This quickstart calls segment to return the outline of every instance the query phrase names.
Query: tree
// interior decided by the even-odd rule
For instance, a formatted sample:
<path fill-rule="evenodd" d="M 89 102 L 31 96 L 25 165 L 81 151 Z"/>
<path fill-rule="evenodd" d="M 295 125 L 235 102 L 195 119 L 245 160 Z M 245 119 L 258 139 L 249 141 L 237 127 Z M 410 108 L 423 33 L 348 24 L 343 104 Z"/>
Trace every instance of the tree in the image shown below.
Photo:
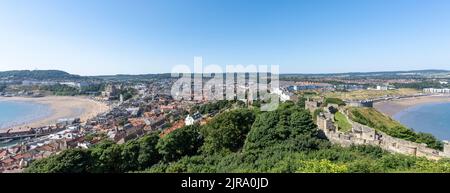
<path fill-rule="evenodd" d="M 150 167 L 160 161 L 160 156 L 156 148 L 159 138 L 158 133 L 151 133 L 137 140 L 133 140 L 121 145 L 115 144 L 114 142 L 107 140 L 102 141 L 94 146 L 94 147 L 87 150 L 75 149 L 66 150 L 59 154 L 33 162 L 28 171 L 33 172 L 57 172 L 80 173 L 88 172 L 95 173 L 117 173 L 142 170 Z"/>
<path fill-rule="evenodd" d="M 301 98 L 300 96 L 296 104 L 296 105 L 301 108 L 305 108 L 305 103 L 307 99 L 305 97 L 301 96 Z"/>
<path fill-rule="evenodd" d="M 255 119 L 255 116 L 252 111 L 245 109 L 240 109 L 223 113 L 214 118 L 208 125 L 202 128 L 201 133 L 205 138 L 205 142 L 202 148 L 203 152 L 212 153 L 224 150 L 234 152 L 240 149 L 243 145 L 245 141 L 247 134 L 250 130 L 253 123 Z"/>
<path fill-rule="evenodd" d="M 304 110 L 300 110 L 302 111 L 296 111 L 292 113 L 291 114 L 289 118 L 289 125 L 291 128 L 291 135 L 295 136 L 299 135 L 316 136 L 317 134 L 316 126 L 311 117 L 310 113 Z"/>
<path fill-rule="evenodd" d="M 317 139 L 318 132 L 317 134 L 316 126 L 312 120 L 311 116 L 308 111 L 292 105 L 290 106 L 285 106 L 275 111 L 264 113 L 257 117 L 247 138 L 244 149 L 247 150 L 262 149 L 280 143 L 286 144 L 286 148 L 294 148 L 299 149 L 312 148 L 316 148 L 321 144 L 320 139 Z"/>
<path fill-rule="evenodd" d="M 132 98 L 134 96 L 138 94 L 137 92 L 138 91 L 133 88 L 127 88 L 120 91 L 120 94 L 122 94 L 124 102 L 125 101 Z"/>
<path fill-rule="evenodd" d="M 199 132 L 199 125 L 193 125 L 191 126 L 187 126 L 176 130 L 172 132 L 160 139 L 156 147 L 158 151 L 161 155 L 164 161 L 168 162 L 175 161 L 187 155 L 196 155 L 203 142 L 203 138 Z"/>
<path fill-rule="evenodd" d="M 140 155 L 140 145 L 139 141 L 133 140 L 126 143 L 125 143 L 122 149 L 121 156 L 122 163 L 121 168 L 122 171 L 135 171 L 139 169 L 140 169 L 140 164 L 138 159 Z"/>
<path fill-rule="evenodd" d="M 80 92 L 78 88 L 73 87 L 65 85 L 60 84 L 56 84 L 54 85 L 48 85 L 40 86 L 39 90 L 50 91 L 55 95 L 66 96 L 72 96 L 80 94 Z"/>
<path fill-rule="evenodd" d="M 332 106 L 329 106 L 328 109 L 330 113 L 334 114 L 338 112 L 339 110 L 336 108 Z"/>
<path fill-rule="evenodd" d="M 139 150 L 138 162 L 140 166 L 140 169 L 144 169 L 149 167 L 158 162 L 161 158 L 156 147 L 157 144 L 159 140 L 160 139 L 158 134 L 156 133 L 152 133 L 152 134 L 145 136 L 139 140 L 140 149 Z"/>
<path fill-rule="evenodd" d="M 69 149 L 56 156 L 51 157 L 47 159 L 44 159 L 33 162 L 26 171 L 32 173 L 84 173 L 89 172 L 92 166 L 92 159 L 90 153 L 90 151 L 81 149 Z"/>
<path fill-rule="evenodd" d="M 0 84 L 0 92 L 4 92 L 7 87 L 7 85 L 5 84 Z"/>
<path fill-rule="evenodd" d="M 125 171 L 122 163 L 126 160 L 122 160 L 122 146 L 114 144 L 114 145 L 109 146 L 105 149 L 101 149 L 99 150 L 96 158 L 98 169 L 96 172 L 105 173 L 103 172 L 112 173 L 120 173 Z"/>

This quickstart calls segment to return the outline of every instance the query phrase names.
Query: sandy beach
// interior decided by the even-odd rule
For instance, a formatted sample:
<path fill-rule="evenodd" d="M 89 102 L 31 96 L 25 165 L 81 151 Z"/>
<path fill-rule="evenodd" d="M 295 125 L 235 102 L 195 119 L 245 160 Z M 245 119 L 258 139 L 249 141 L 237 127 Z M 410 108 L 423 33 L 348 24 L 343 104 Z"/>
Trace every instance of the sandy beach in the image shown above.
<path fill-rule="evenodd" d="M 381 112 L 391 116 L 391 117 L 405 109 L 415 106 L 424 104 L 437 103 L 441 103 L 450 102 L 450 95 L 435 95 L 431 96 L 423 96 L 411 98 L 408 98 L 392 100 L 380 102 L 378 102 L 374 104 L 374 108 L 375 108 Z"/>
<path fill-rule="evenodd" d="M 19 126 L 15 126 L 16 129 L 20 128 L 29 127 L 38 127 L 55 124 L 58 119 L 69 118 L 80 118 L 82 122 L 90 118 L 94 117 L 99 114 L 108 111 L 109 109 L 108 105 L 104 104 L 104 103 L 92 100 L 86 97 L 55 96 L 48 96 L 46 97 L 35 98 L 19 97 L 0 97 L 0 101 L 8 101 L 27 102 L 31 102 L 46 105 L 51 109 L 51 114 L 45 118 L 28 123 Z"/>

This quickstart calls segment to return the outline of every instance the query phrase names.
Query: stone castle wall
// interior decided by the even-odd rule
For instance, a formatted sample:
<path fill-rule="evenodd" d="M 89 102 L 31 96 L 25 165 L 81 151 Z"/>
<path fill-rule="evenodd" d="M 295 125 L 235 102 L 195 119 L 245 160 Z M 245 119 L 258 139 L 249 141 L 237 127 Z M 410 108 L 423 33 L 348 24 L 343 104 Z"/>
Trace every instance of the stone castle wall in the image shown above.
<path fill-rule="evenodd" d="M 338 131 L 333 121 L 333 115 L 330 113 L 323 113 L 317 116 L 317 124 L 319 129 L 323 130 L 326 137 L 333 143 L 339 144 L 343 146 L 358 145 L 363 145 L 365 144 L 378 146 L 387 151 L 395 153 L 424 157 L 435 160 L 446 157 L 450 157 L 450 144 L 444 144 L 444 151 L 440 151 L 430 148 L 425 144 L 416 143 L 393 137 L 369 127 L 352 121 L 346 116 L 348 121 L 352 126 L 352 132 L 345 133 Z"/>

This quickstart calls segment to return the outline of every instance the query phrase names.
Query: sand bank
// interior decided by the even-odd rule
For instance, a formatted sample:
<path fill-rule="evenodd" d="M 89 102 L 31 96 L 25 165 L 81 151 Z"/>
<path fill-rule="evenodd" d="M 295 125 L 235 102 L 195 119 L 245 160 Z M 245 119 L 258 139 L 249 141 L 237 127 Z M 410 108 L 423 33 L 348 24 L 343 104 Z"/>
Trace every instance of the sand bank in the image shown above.
<path fill-rule="evenodd" d="M 435 95 L 431 96 L 423 96 L 411 98 L 398 99 L 386 101 L 378 102 L 374 104 L 374 108 L 392 117 L 393 116 L 398 113 L 408 108 L 415 106 L 424 104 L 437 103 L 443 103 L 450 102 L 450 95 Z"/>
<path fill-rule="evenodd" d="M 49 96 L 47 97 L 34 98 L 20 97 L 0 97 L 1 102 L 2 101 L 31 102 L 46 105 L 48 105 L 51 110 L 51 114 L 47 117 L 24 124 L 24 125 L 16 126 L 13 128 L 26 127 L 38 127 L 55 124 L 59 119 L 68 118 L 79 118 L 84 121 L 97 115 L 105 112 L 109 110 L 109 106 L 101 102 L 95 101 L 85 97 L 54 96 Z"/>

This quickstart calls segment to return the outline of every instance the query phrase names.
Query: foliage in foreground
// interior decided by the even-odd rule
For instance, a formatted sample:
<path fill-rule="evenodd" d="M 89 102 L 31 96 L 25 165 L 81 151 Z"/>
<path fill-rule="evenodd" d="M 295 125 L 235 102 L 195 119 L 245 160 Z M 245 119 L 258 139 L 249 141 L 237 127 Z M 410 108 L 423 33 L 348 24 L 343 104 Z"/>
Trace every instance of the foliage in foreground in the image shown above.
<path fill-rule="evenodd" d="M 296 172 L 305 173 L 380 172 L 450 172 L 450 160 L 433 161 L 409 156 L 387 153 L 378 147 L 370 146 L 354 146 L 345 148 L 331 144 L 328 140 L 323 139 L 313 123 L 310 113 L 302 108 L 292 103 L 284 103 L 278 110 L 271 112 L 257 113 L 243 109 L 235 110 L 220 114 L 211 122 L 205 126 L 196 125 L 179 129 L 160 139 L 156 132 L 137 140 L 130 141 L 125 144 L 119 145 L 108 142 L 103 142 L 88 150 L 76 149 L 67 150 L 58 155 L 33 162 L 26 172 L 68 172 L 72 173 L 87 172 L 97 173 L 110 172 L 234 172 L 271 172 L 275 173 Z M 220 133 L 228 133 L 235 137 L 229 137 L 221 136 Z"/>

